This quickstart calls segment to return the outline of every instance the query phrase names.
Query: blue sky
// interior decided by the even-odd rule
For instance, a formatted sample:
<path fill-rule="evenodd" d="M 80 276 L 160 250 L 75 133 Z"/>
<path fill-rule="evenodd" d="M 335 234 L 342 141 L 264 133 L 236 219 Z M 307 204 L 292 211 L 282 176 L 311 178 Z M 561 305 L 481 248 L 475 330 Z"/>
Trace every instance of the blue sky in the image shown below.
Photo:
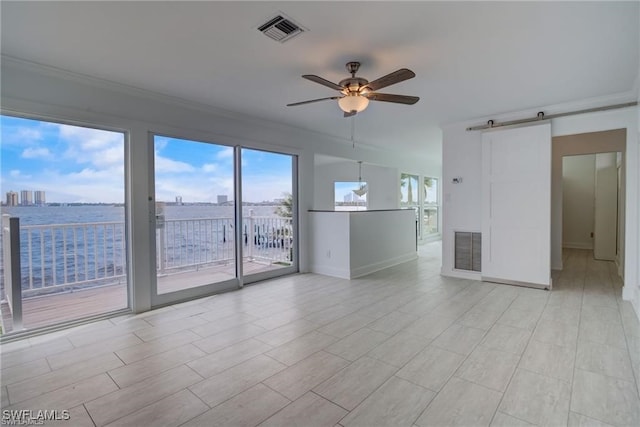
<path fill-rule="evenodd" d="M 1 132 L 0 149 L 1 181 L 0 190 L 4 200 L 6 191 L 45 190 L 48 202 L 95 202 L 120 203 L 124 201 L 124 134 L 116 132 L 10 117 L 1 115 L 0 122 Z M 216 201 L 217 195 L 224 194 L 233 200 L 233 149 L 228 147 L 156 136 L 154 140 L 156 175 L 156 200 L 175 201 L 176 196 L 181 196 L 184 202 L 201 202 Z M 291 156 L 243 149 L 243 197 L 245 201 L 260 201 L 281 198 L 285 192 L 291 192 Z"/>

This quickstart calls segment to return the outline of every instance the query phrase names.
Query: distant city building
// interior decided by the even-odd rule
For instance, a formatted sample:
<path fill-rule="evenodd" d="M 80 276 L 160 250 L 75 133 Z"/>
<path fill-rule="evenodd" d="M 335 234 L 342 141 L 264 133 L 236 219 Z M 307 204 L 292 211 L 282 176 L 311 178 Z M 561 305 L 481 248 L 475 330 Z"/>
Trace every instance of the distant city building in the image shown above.
<path fill-rule="evenodd" d="M 13 191 L 10 191 L 6 193 L 6 205 L 9 206 L 17 206 L 19 203 L 19 198 L 18 193 Z"/>
<path fill-rule="evenodd" d="M 34 201 L 35 205 L 42 206 L 46 205 L 46 200 L 45 191 L 38 190 L 33 192 L 34 196 Z"/>
<path fill-rule="evenodd" d="M 360 202 L 365 200 L 351 191 L 350 193 L 346 194 L 343 199 L 343 202 Z"/>
<path fill-rule="evenodd" d="M 226 195 L 218 195 L 217 198 L 217 202 L 219 205 L 226 204 L 228 201 L 228 196 Z"/>
<path fill-rule="evenodd" d="M 21 192 L 20 201 L 20 205 L 24 206 L 28 206 L 33 204 L 33 197 L 32 199 L 33 194 L 32 191 L 26 190 L 22 190 Z"/>
<path fill-rule="evenodd" d="M 176 196 L 175 201 L 175 202 L 177 205 L 181 205 L 183 204 L 182 200 L 182 196 Z"/>

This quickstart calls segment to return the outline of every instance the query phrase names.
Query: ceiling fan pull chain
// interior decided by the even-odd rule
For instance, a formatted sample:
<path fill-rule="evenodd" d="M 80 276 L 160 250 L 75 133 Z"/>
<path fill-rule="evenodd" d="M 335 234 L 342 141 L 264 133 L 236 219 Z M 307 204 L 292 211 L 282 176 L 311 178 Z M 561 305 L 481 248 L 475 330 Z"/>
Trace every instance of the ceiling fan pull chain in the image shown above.
<path fill-rule="evenodd" d="M 356 116 L 355 115 L 351 117 L 351 134 L 352 148 L 355 149 L 355 141 L 354 137 L 355 131 L 355 120 Z"/>

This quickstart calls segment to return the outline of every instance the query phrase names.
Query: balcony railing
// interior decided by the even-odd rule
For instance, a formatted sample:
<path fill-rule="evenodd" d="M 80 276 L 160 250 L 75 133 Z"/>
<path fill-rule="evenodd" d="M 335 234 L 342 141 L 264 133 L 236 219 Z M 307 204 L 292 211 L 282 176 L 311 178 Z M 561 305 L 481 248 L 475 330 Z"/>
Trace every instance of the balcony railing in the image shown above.
<path fill-rule="evenodd" d="M 11 309 L 10 299 L 14 300 L 67 291 L 124 283 L 126 279 L 126 235 L 124 222 L 99 222 L 19 226 L 16 218 L 11 218 L 14 229 L 18 229 L 19 241 L 10 235 L 10 219 L 8 215 L 3 215 L 2 284 L 2 299 L 7 301 Z M 223 265 L 234 261 L 236 236 L 233 218 L 214 218 L 163 220 L 159 218 L 156 231 L 156 262 L 158 274 L 165 275 Z M 245 260 L 273 264 L 291 265 L 293 257 L 293 231 L 291 218 L 278 217 L 259 217 L 251 215 L 243 218 L 243 256 Z M 20 262 L 16 263 L 17 253 Z"/>
<path fill-rule="evenodd" d="M 193 219 L 158 221 L 158 227 L 156 231 L 157 269 L 160 274 L 178 270 L 193 269 L 197 270 L 207 266 L 233 262 L 235 255 L 235 235 L 233 218 L 214 218 L 212 219 Z M 290 218 L 249 216 L 243 218 L 243 258 L 262 262 L 292 264 L 293 243 L 292 222 Z"/>

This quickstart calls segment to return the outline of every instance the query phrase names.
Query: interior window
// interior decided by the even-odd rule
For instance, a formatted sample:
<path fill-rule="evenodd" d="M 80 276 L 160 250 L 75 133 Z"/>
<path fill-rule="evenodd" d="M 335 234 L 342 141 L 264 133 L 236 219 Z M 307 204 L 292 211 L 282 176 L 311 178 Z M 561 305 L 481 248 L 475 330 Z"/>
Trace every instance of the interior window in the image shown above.
<path fill-rule="evenodd" d="M 348 181 L 339 181 L 334 183 L 334 210 L 339 211 L 350 211 L 367 210 L 367 200 L 368 186 L 367 182 L 362 181 L 358 182 Z"/>

